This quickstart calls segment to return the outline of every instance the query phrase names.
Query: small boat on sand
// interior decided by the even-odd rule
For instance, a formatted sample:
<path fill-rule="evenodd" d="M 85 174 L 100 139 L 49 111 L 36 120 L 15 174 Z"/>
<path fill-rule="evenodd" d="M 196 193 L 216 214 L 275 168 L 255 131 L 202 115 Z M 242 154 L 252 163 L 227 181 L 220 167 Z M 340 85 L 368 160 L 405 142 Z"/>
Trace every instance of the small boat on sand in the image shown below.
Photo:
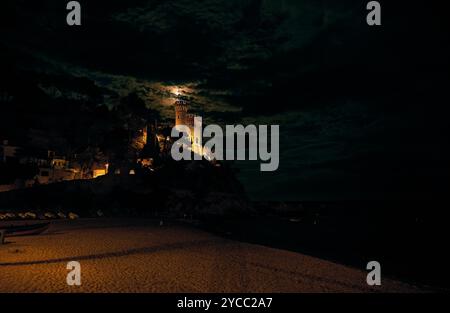
<path fill-rule="evenodd" d="M 49 228 L 50 223 L 36 223 L 38 224 L 34 224 L 14 225 L 10 226 L 0 227 L 0 230 L 3 230 L 4 232 L 5 237 L 28 236 L 31 235 L 37 235 L 42 233 Z"/>

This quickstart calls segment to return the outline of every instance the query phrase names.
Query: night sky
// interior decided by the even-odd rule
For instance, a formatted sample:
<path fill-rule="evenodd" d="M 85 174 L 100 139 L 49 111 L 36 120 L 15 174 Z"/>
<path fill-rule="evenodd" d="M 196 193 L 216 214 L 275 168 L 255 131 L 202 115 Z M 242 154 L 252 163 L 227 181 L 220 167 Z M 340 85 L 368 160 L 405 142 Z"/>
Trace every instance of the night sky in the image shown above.
<path fill-rule="evenodd" d="M 270 0 L 132 0 L 123 1 L 80 0 L 82 8 L 82 27 L 69 27 L 66 23 L 66 1 L 59 0 L 7 1 L 0 6 L 0 46 L 2 66 L 34 72 L 86 78 L 97 86 L 123 96 L 135 91 L 143 98 L 148 106 L 159 111 L 162 117 L 173 118 L 173 104 L 177 89 L 207 121 L 222 124 L 280 124 L 280 169 L 273 173 L 259 173 L 259 162 L 243 162 L 238 164 L 240 178 L 252 199 L 305 200 L 348 200 L 422 197 L 426 198 L 444 195 L 449 186 L 449 143 L 448 132 L 449 54 L 448 18 L 440 5 L 428 1 L 421 5 L 408 1 L 382 1 L 382 27 L 369 27 L 366 23 L 366 1 Z"/>

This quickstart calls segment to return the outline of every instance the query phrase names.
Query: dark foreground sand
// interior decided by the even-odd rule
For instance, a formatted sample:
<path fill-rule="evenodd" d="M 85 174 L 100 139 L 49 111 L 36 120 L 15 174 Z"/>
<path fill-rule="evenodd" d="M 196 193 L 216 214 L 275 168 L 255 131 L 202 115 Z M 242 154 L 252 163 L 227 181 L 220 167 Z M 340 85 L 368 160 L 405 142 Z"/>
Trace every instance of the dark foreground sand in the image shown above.
<path fill-rule="evenodd" d="M 227 240 L 193 228 L 173 225 L 160 227 L 153 221 L 148 221 L 125 219 L 98 219 L 94 220 L 56 221 L 45 234 L 39 236 L 7 238 L 7 244 L 0 246 L 0 292 L 372 292 L 416 292 L 421 291 L 413 286 L 383 278 L 382 287 L 372 288 L 366 285 L 367 272 L 296 253 Z M 82 286 L 69 287 L 66 282 L 67 269 L 66 264 L 71 261 L 81 262 Z"/>

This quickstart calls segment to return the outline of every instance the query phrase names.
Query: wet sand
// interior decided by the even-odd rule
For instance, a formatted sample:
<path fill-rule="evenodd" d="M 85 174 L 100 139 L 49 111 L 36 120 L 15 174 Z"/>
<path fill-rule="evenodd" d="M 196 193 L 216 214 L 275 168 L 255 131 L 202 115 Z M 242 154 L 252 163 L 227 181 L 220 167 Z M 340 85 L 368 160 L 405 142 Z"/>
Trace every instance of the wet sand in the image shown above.
<path fill-rule="evenodd" d="M 54 221 L 47 232 L 39 236 L 17 237 L 6 238 L 6 244 L 0 246 L 0 292 L 191 292 L 422 292 L 416 287 L 396 281 L 383 278 L 381 287 L 369 287 L 366 283 L 367 272 L 297 253 L 228 240 L 188 226 L 172 225 L 159 226 L 159 222 L 147 220 L 125 219 L 88 219 L 72 221 Z M 66 282 L 67 264 L 71 261 L 78 261 L 81 265 L 81 286 L 68 286 Z"/>

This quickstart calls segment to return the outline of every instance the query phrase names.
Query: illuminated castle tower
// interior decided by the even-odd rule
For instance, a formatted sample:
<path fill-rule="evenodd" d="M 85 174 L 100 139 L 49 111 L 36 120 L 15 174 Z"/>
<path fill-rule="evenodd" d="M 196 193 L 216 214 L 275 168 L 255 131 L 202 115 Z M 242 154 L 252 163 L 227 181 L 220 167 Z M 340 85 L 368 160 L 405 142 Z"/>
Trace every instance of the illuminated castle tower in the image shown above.
<path fill-rule="evenodd" d="M 188 113 L 188 102 L 181 100 L 177 100 L 175 103 L 175 126 L 179 126 L 183 125 L 189 127 L 190 131 L 190 139 L 192 147 L 191 148 L 193 152 L 202 155 L 202 145 L 201 134 L 195 134 L 194 127 L 195 115 Z"/>
<path fill-rule="evenodd" d="M 188 106 L 186 102 L 181 100 L 177 100 L 175 104 L 176 117 L 175 126 L 184 125 L 188 126 L 187 121 L 187 114 Z"/>

